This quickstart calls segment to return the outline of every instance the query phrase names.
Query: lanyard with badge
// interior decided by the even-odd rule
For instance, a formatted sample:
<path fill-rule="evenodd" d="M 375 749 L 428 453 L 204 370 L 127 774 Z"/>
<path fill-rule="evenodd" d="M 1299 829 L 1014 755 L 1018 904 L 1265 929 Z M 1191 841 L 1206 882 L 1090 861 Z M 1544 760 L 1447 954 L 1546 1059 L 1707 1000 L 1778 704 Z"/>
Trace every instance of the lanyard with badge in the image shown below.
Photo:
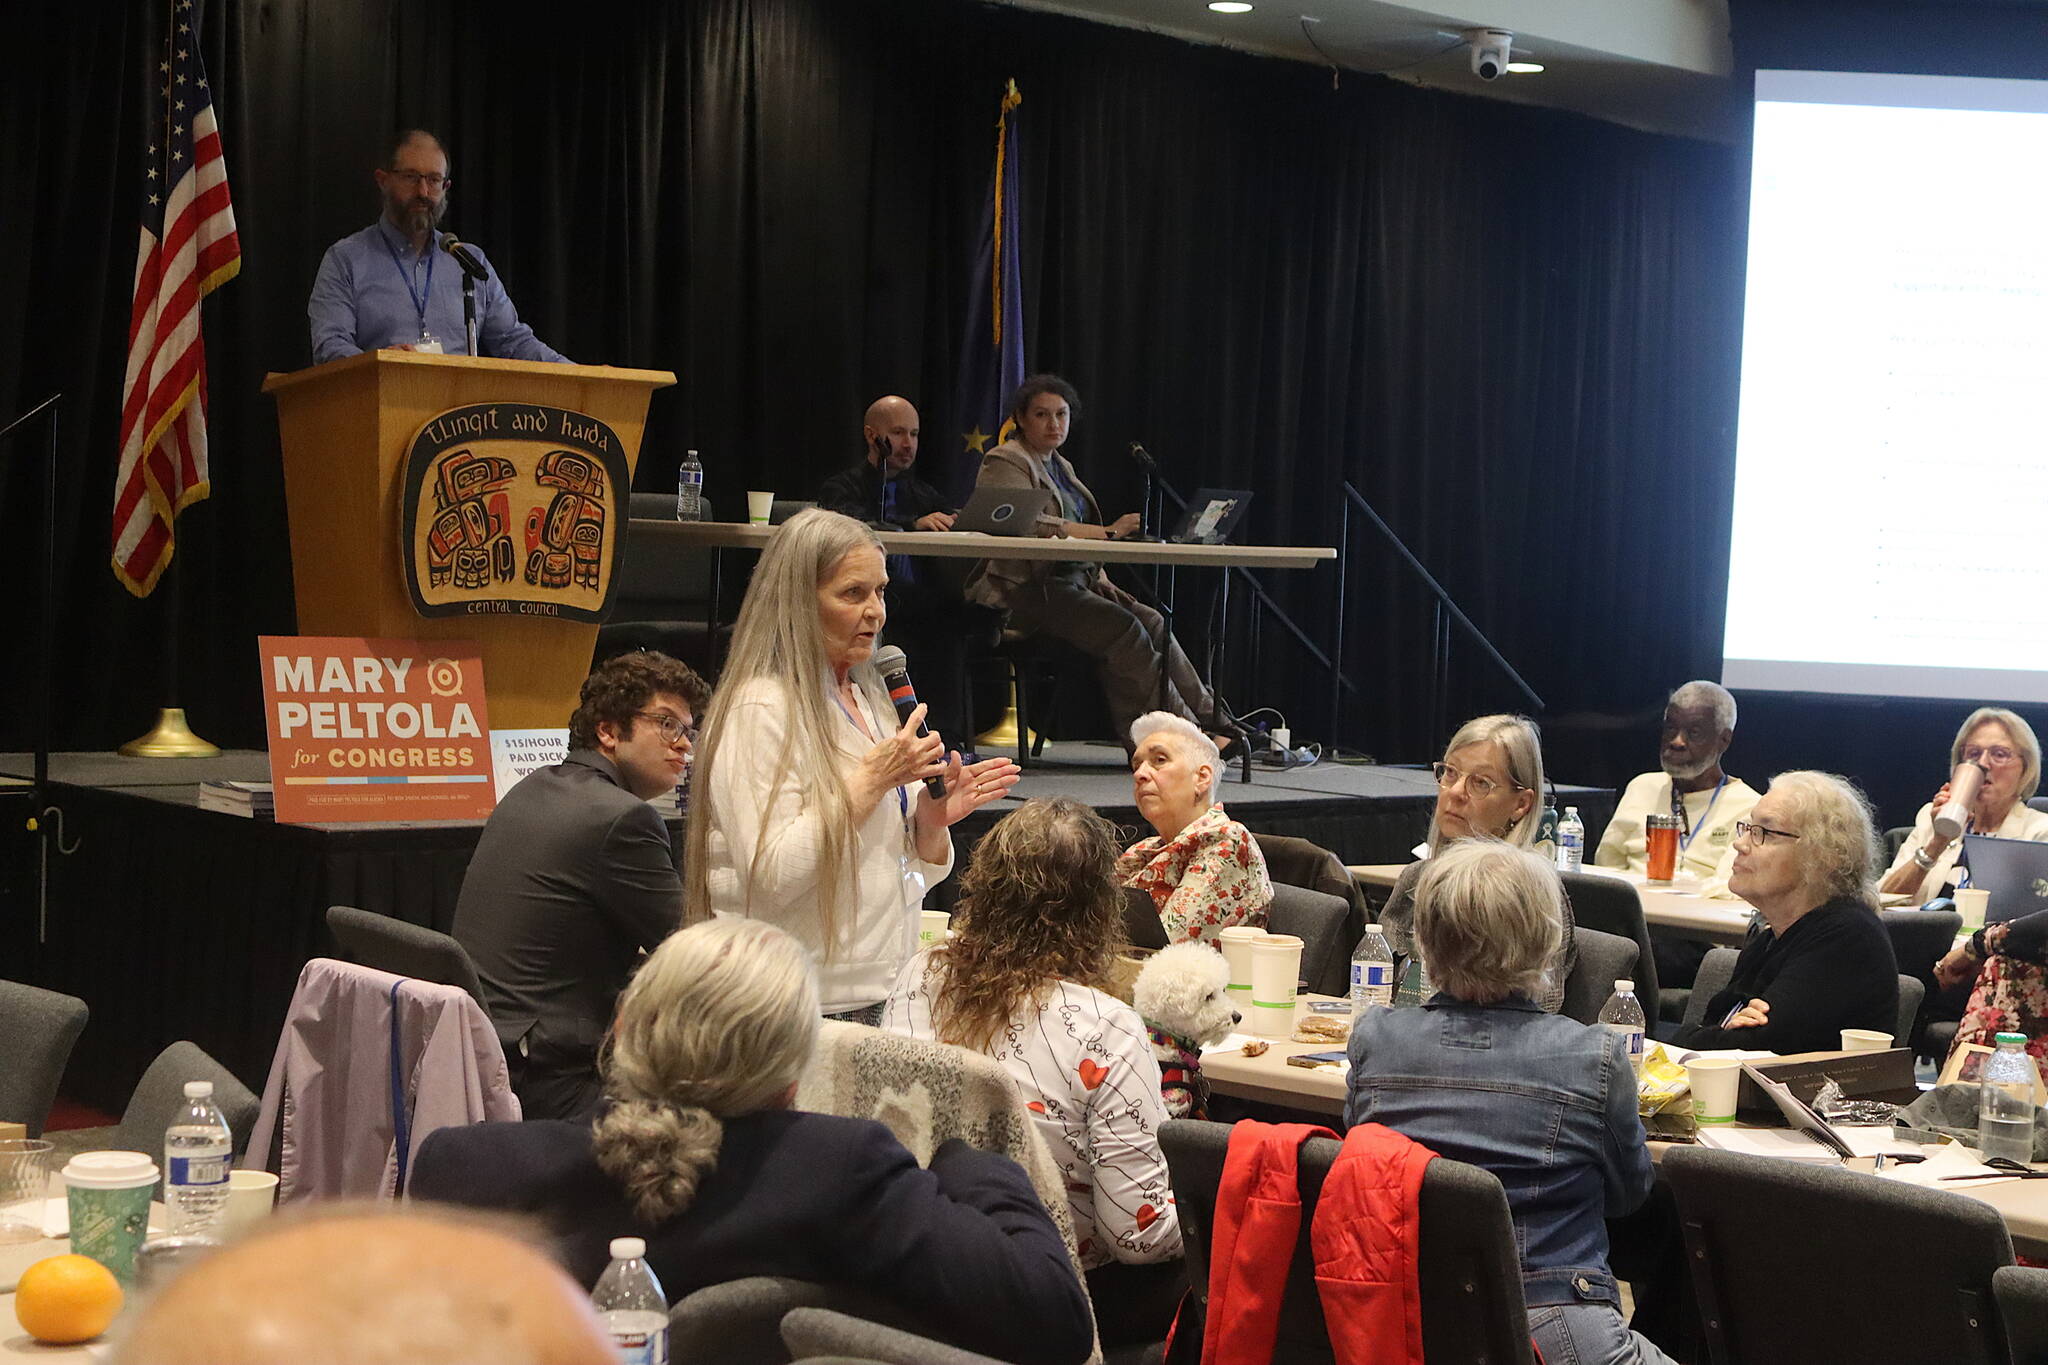
<path fill-rule="evenodd" d="M 426 276 L 423 290 L 414 288 L 413 272 L 408 272 L 388 237 L 379 234 L 416 310 L 419 322 L 419 335 L 412 348 L 418 353 L 442 354 L 442 344 L 426 327 L 426 313 L 431 294 L 435 252 L 431 248 L 426 251 Z"/>
<path fill-rule="evenodd" d="M 867 739 L 869 735 L 839 695 L 837 689 L 833 689 L 831 695 L 834 702 L 851 725 Z M 908 799 L 905 787 L 899 785 L 893 789 L 899 804 L 899 811 L 908 822 Z"/>
<path fill-rule="evenodd" d="M 1692 824 L 1688 818 L 1683 797 L 1673 780 L 1671 788 L 1671 801 L 1672 813 L 1680 822 L 1680 852 L 1687 851 L 1700 830 L 1706 826 L 1713 807 L 1728 779 L 1725 772 L 1708 802 L 1697 825 Z"/>

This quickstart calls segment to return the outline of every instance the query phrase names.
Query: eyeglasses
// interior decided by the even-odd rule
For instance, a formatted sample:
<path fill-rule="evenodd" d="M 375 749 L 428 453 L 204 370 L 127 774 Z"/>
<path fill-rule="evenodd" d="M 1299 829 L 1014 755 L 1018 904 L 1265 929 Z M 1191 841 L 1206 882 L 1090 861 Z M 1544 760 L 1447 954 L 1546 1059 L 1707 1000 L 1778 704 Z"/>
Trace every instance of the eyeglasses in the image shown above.
<path fill-rule="evenodd" d="M 687 724 L 671 714 L 664 712 L 643 711 L 634 713 L 636 717 L 654 722 L 663 740 L 672 748 L 687 744 L 694 745 L 698 732 L 696 725 Z"/>
<path fill-rule="evenodd" d="M 2019 754 L 2014 750 L 2004 745 L 1966 747 L 1962 752 L 1963 761 L 1982 764 L 1988 763 L 2000 766 L 2008 765 L 2019 760 Z"/>
<path fill-rule="evenodd" d="M 408 170 L 392 170 L 387 173 L 393 178 L 415 187 L 423 185 L 430 190 L 440 191 L 452 188 L 452 178 L 439 173 L 424 173 Z"/>
<path fill-rule="evenodd" d="M 1475 799 L 1484 800 L 1504 785 L 1486 776 L 1469 773 L 1444 762 L 1435 762 L 1431 767 L 1440 788 L 1447 790 L 1463 781 L 1468 794 Z M 1517 790 L 1527 790 L 1523 785 L 1511 781 L 1507 784 Z"/>
<path fill-rule="evenodd" d="M 1737 821 L 1734 827 L 1734 841 L 1741 842 L 1753 834 L 1759 846 L 1766 845 L 1772 837 L 1784 840 L 1796 840 L 1800 838 L 1799 834 L 1772 828 L 1744 821 Z"/>

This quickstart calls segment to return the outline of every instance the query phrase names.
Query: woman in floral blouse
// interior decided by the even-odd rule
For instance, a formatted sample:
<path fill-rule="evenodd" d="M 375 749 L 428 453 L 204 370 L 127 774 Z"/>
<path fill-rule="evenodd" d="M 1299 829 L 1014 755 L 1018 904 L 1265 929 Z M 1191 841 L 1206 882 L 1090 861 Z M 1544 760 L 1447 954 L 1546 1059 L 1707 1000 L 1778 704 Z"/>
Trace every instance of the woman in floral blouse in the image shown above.
<path fill-rule="evenodd" d="M 1273 893 L 1263 855 L 1248 829 L 1228 817 L 1216 795 L 1223 764 L 1215 743 L 1194 725 L 1165 711 L 1141 715 L 1131 729 L 1135 804 L 1156 834 L 1129 847 L 1119 859 L 1117 871 L 1124 885 L 1145 890 L 1157 906 L 1169 941 L 1213 942 L 1222 929 L 1242 924 L 1263 929 Z"/>
<path fill-rule="evenodd" d="M 1106 993 L 1122 931 L 1122 898 L 1114 878 L 1116 838 L 1110 825 L 1086 805 L 1064 798 L 1029 802 L 996 824 L 975 848 L 950 940 L 911 959 L 884 1005 L 883 1028 L 961 1046 L 992 1056 L 1016 1080 L 1065 1182 L 1077 1244 L 1104 1347 L 1163 1339 L 1184 1284 L 1181 1234 L 1157 1134 L 1165 1119 L 1158 1067 L 1144 1025 L 1132 1007 Z"/>

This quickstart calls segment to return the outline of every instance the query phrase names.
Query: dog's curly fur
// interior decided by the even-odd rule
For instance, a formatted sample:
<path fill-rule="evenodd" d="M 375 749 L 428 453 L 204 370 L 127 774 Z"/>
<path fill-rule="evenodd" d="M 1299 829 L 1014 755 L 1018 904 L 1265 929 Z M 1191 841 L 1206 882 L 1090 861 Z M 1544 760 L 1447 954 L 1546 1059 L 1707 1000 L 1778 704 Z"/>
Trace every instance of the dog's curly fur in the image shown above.
<path fill-rule="evenodd" d="M 1227 995 L 1228 967 L 1220 952 L 1196 942 L 1169 946 L 1149 958 L 1136 976 L 1132 1000 L 1147 1028 L 1162 1072 L 1162 1097 L 1170 1118 L 1206 1118 L 1209 1086 L 1200 1071 L 1200 1047 L 1222 1040 L 1241 1018 Z"/>

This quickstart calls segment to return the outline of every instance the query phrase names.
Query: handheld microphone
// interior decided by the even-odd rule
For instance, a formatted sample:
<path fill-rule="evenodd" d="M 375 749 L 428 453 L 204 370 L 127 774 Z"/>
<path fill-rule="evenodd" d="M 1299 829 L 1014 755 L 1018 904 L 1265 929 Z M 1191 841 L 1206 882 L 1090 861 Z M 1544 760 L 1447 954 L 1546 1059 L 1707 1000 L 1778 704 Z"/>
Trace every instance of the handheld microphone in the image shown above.
<path fill-rule="evenodd" d="M 881 676 L 900 721 L 906 721 L 919 704 L 907 672 L 907 660 L 903 650 L 894 646 L 884 646 L 875 651 L 873 661 Z M 935 776 L 925 779 L 926 788 L 935 800 L 945 800 L 947 789 L 943 777 Z M 921 721 L 917 732 L 920 739 L 930 733 Z"/>
<path fill-rule="evenodd" d="M 1982 765 L 1966 761 L 1956 767 L 1949 783 L 1950 796 L 1948 801 L 1936 814 L 1933 820 L 1933 829 L 1936 834 L 1951 840 L 1962 834 L 1966 826 L 1970 807 L 1988 774 Z"/>
<path fill-rule="evenodd" d="M 488 278 L 488 272 L 480 259 L 470 245 L 459 240 L 451 233 L 444 233 L 440 235 L 440 244 L 458 263 L 466 275 L 475 280 L 481 281 Z"/>

